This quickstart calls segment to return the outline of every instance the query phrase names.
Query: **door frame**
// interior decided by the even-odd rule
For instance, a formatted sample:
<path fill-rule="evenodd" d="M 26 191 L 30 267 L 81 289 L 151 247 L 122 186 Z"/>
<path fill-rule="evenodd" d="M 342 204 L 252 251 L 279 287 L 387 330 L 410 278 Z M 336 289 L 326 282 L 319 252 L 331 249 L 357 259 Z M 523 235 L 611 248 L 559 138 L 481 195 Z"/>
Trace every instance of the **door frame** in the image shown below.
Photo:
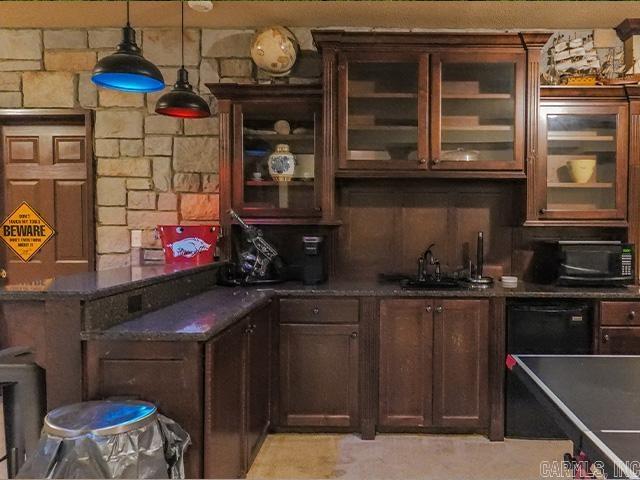
<path fill-rule="evenodd" d="M 62 125 L 67 124 L 71 121 L 79 125 L 83 124 L 85 128 L 85 151 L 87 174 L 87 210 L 89 259 L 88 263 L 89 271 L 95 271 L 96 266 L 95 241 L 95 201 L 94 194 L 95 188 L 93 146 L 93 111 L 84 109 L 0 109 L 0 128 L 9 125 L 24 125 L 35 124 Z M 5 182 L 4 161 L 3 156 L 4 146 L 0 135 L 0 185 L 4 188 Z M 7 261 L 6 248 L 0 248 L 0 266 L 5 266 Z M 4 193 L 0 197 L 0 212 L 5 212 Z"/>

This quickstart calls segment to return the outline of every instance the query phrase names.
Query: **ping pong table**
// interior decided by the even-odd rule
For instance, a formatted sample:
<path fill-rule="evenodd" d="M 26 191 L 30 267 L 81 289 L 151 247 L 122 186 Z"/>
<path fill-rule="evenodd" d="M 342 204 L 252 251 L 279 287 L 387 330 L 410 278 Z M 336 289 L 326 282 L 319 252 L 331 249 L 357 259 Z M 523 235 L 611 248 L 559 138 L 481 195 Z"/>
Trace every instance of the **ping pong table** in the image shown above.
<path fill-rule="evenodd" d="M 640 356 L 564 355 L 513 355 L 506 356 L 507 368 L 519 378 L 542 404 L 546 407 L 560 427 L 573 442 L 575 454 L 580 463 L 596 464 L 608 478 L 640 479 Z M 583 465 L 573 469 L 577 478 L 588 478 L 588 469 Z"/>

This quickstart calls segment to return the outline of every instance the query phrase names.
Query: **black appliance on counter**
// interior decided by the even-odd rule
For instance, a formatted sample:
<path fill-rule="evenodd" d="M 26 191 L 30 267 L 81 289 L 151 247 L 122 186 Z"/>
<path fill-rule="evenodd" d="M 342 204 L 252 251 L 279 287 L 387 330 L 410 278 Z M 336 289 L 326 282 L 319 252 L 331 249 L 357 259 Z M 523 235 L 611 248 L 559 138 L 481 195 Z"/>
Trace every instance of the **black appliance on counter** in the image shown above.
<path fill-rule="evenodd" d="M 592 354 L 592 329 L 593 313 L 591 304 L 578 301 L 531 301 L 512 303 L 507 305 L 507 354 Z M 505 429 L 506 436 L 520 438 L 566 438 L 549 414 L 514 374 L 507 372 L 506 390 Z"/>
<path fill-rule="evenodd" d="M 305 236 L 302 237 L 303 245 L 303 250 L 302 281 L 304 285 L 315 285 L 323 283 L 327 280 L 327 276 L 326 257 L 324 249 L 324 237 L 320 236 Z"/>
<path fill-rule="evenodd" d="M 537 244 L 534 250 L 534 281 L 541 283 L 554 283 L 558 285 L 580 286 L 617 287 L 634 283 L 635 271 L 635 249 L 633 244 L 614 241 L 573 240 L 575 241 L 544 241 Z"/>

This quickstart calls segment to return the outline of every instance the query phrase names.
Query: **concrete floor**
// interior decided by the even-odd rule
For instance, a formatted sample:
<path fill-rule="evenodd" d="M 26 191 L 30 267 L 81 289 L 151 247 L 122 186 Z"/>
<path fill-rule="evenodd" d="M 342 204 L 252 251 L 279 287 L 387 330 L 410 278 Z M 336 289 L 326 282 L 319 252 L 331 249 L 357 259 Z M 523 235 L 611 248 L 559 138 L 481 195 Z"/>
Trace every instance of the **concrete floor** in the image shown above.
<path fill-rule="evenodd" d="M 571 450 L 571 443 L 567 441 L 514 440 L 510 439 L 500 442 L 490 442 L 485 437 L 474 435 L 378 435 L 374 441 L 364 441 L 354 435 L 343 435 L 276 434 L 268 436 L 247 477 L 251 479 L 327 479 L 331 478 L 368 479 L 435 479 L 528 480 L 541 478 L 541 461 L 562 461 L 563 454 Z M 555 478 L 572 478 L 565 473 Z"/>

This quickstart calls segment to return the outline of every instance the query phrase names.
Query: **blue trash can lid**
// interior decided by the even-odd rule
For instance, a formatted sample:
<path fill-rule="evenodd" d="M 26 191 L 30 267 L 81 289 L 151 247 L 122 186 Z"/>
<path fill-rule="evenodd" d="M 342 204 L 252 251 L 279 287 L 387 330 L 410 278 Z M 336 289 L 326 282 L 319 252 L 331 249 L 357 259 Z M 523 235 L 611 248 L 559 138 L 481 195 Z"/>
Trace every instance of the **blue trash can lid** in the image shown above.
<path fill-rule="evenodd" d="M 157 409 L 153 404 L 140 401 L 125 400 L 121 401 L 94 401 L 78 403 L 57 408 L 46 415 L 44 422 L 43 432 L 59 437 L 69 438 L 91 433 L 97 435 L 110 435 L 124 433 L 147 425 L 156 419 Z"/>

